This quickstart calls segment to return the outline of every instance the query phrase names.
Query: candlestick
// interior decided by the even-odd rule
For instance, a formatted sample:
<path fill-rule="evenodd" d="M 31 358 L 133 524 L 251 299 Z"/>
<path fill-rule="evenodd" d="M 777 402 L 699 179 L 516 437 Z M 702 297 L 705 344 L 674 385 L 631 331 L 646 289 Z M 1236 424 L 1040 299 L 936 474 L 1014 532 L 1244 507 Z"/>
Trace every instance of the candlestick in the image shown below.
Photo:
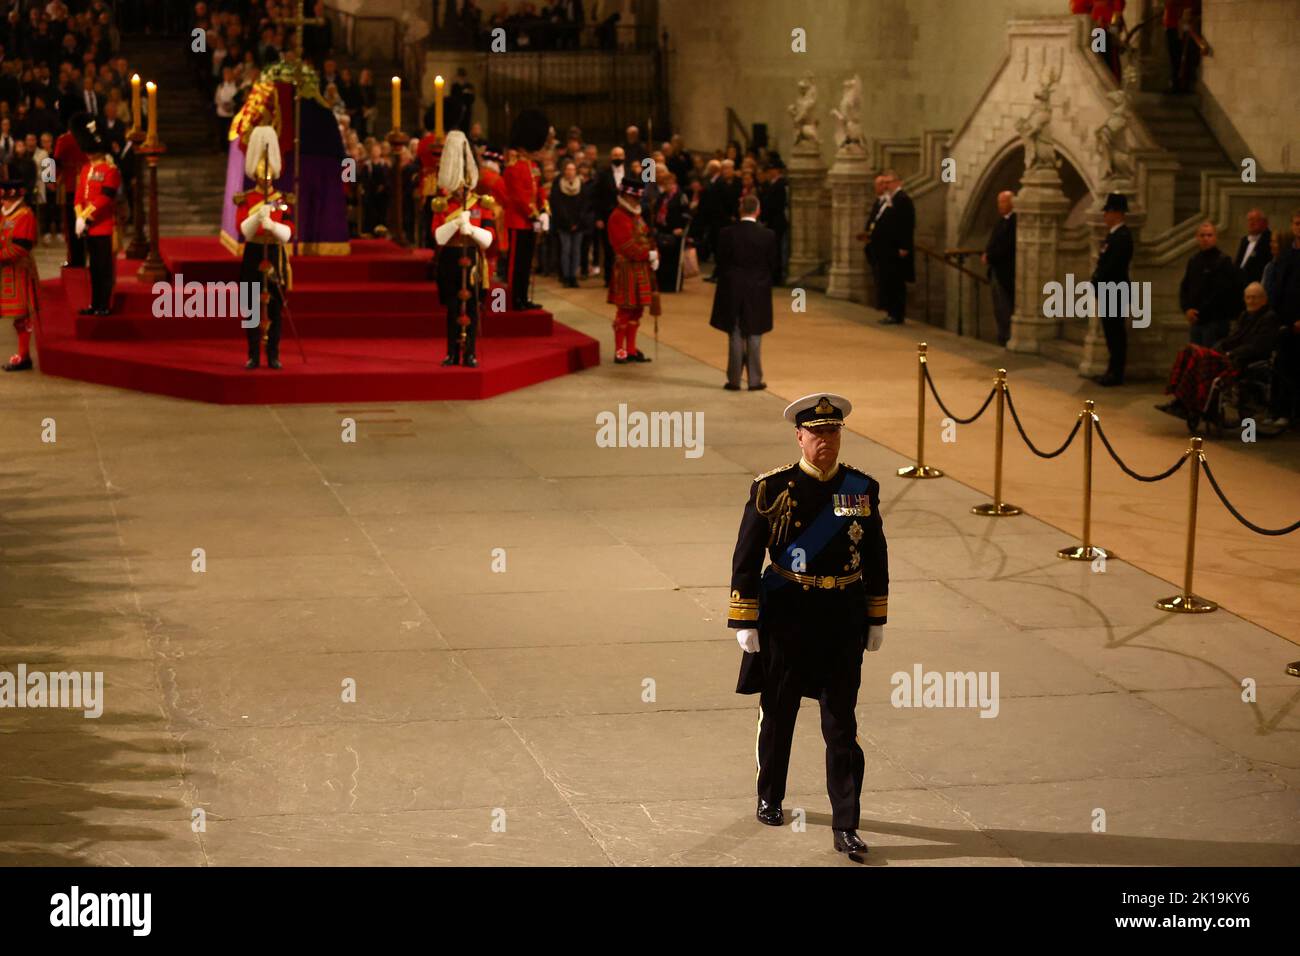
<path fill-rule="evenodd" d="M 435 136 L 441 142 L 444 138 L 443 117 L 444 103 L 443 105 L 444 87 L 444 78 L 438 74 L 435 78 Z"/>
<path fill-rule="evenodd" d="M 132 122 L 131 133 L 141 128 L 141 91 L 140 89 L 141 79 L 138 73 L 131 76 L 131 93 L 132 97 L 131 102 Z"/>
<path fill-rule="evenodd" d="M 150 146 L 158 145 L 157 85 L 151 81 L 146 84 L 148 100 L 148 131 L 146 144 Z"/>
<path fill-rule="evenodd" d="M 394 130 L 401 130 L 401 78 L 395 75 L 392 79 L 392 122 Z"/>

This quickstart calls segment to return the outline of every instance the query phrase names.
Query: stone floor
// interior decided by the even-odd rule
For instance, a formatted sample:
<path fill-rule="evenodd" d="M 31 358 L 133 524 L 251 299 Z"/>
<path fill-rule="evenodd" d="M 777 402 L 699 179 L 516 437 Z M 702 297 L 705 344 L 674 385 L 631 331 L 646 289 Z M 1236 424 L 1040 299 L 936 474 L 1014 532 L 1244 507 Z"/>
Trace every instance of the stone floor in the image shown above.
<path fill-rule="evenodd" d="M 104 671 L 107 706 L 98 721 L 59 710 L 0 710 L 0 864 L 306 864 L 847 865 L 832 852 L 816 709 L 798 725 L 786 809 L 806 813 L 806 828 L 766 829 L 752 820 L 756 699 L 732 693 L 740 652 L 723 624 L 733 535 L 751 476 L 797 456 L 780 410 L 814 368 L 781 351 L 796 336 L 772 337 L 768 393 L 724 393 L 714 358 L 693 342 L 707 315 L 708 287 L 672 300 L 654 365 L 602 367 L 483 403 L 231 408 L 194 404 L 31 375 L 0 377 L 0 669 Z M 870 311 L 813 297 L 804 329 L 831 340 L 872 334 L 903 359 L 872 367 L 873 382 L 831 381 L 861 407 L 841 457 L 880 476 L 893 582 L 884 649 L 865 658 L 858 719 L 868 766 L 862 825 L 873 865 L 1166 864 L 1295 865 L 1300 862 L 1300 684 L 1283 672 L 1297 645 L 1241 615 L 1170 616 L 1151 605 L 1178 588 L 1122 559 L 1101 573 L 1054 556 L 1074 533 L 1030 515 L 993 521 L 968 513 L 987 493 L 950 479 L 908 483 L 892 475 L 908 459 L 883 444 L 907 408 L 907 340 L 869 327 Z M 703 412 L 705 451 L 597 448 L 595 415 L 623 403 L 633 410 Z M 891 674 L 923 670 L 999 672 L 999 713 L 892 707 Z M 1295 596 L 1299 582 L 1290 553 L 1222 527 L 1232 557 Z M 571 293 L 543 285 L 538 294 L 567 322 L 607 341 L 609 320 L 595 288 Z M 1073 394 L 1060 369 L 1018 359 L 1037 380 L 1023 410 L 1045 421 L 1035 399 Z M 967 345 L 930 333 L 937 365 L 976 362 Z M 1269 467 L 1296 478 L 1286 447 L 1273 445 Z M 1117 420 L 1111 437 L 1137 444 L 1143 432 Z M 342 443 L 340 420 L 357 419 L 358 442 Z M 1186 483 L 1162 485 L 1177 513 Z M 40 441 L 44 418 L 56 419 L 57 443 Z M 207 571 L 192 571 L 193 549 L 204 548 Z M 1120 555 L 1152 560 L 1139 540 Z"/>

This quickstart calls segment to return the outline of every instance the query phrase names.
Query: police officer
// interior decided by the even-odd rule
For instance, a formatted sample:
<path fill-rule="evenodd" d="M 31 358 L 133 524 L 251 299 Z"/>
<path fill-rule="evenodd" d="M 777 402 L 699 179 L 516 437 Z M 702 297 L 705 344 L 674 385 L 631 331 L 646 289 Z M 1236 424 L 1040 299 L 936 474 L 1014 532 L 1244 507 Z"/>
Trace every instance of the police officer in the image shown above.
<path fill-rule="evenodd" d="M 1109 231 L 1101 243 L 1097 262 L 1091 280 L 1097 293 L 1096 286 L 1102 283 L 1129 283 L 1129 268 L 1134 252 L 1134 245 L 1131 233 L 1126 224 L 1128 205 L 1127 197 L 1120 193 L 1109 193 L 1103 207 L 1103 219 Z M 1128 316 L 1103 314 L 1101 320 L 1109 355 L 1106 373 L 1092 379 L 1099 385 L 1110 387 L 1124 385 L 1127 351 L 1127 328 Z M 1104 300 L 1100 295 L 1093 295 L 1099 306 Z"/>
<path fill-rule="evenodd" d="M 887 614 L 888 572 L 886 545 L 879 509 L 879 482 L 838 460 L 841 428 L 852 407 L 848 399 L 829 393 L 804 396 L 784 410 L 802 454 L 799 461 L 755 477 L 744 511 L 734 554 L 728 624 L 744 651 L 736 692 L 760 695 L 758 734 L 757 820 L 770 826 L 784 824 L 782 805 L 796 718 L 802 697 L 818 700 L 827 752 L 827 790 L 832 805 L 833 848 L 858 860 L 868 849 L 857 833 L 865 757 L 856 740 L 856 702 L 863 650 L 879 649 Z M 764 553 L 771 562 L 763 569 Z"/>

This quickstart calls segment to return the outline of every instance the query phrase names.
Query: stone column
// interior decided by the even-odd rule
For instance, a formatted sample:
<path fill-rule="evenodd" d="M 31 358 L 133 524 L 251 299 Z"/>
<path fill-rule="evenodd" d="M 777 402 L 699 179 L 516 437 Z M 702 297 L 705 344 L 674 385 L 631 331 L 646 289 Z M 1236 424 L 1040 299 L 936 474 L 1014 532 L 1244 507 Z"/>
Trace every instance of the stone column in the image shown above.
<path fill-rule="evenodd" d="M 1124 193 L 1129 198 L 1129 209 L 1125 222 L 1132 234 L 1135 251 L 1134 259 L 1130 264 L 1130 280 L 1136 279 L 1136 263 L 1140 232 L 1147 218 L 1144 210 L 1138 208 L 1131 181 L 1115 187 L 1104 186 L 1086 217 L 1091 237 L 1091 263 L 1095 264 L 1101 243 L 1109 232 L 1102 211 L 1107 194 L 1112 191 Z M 1150 377 L 1153 369 L 1151 358 L 1157 349 L 1162 334 L 1155 323 L 1143 330 L 1132 328 L 1132 319 L 1126 319 L 1129 324 L 1127 339 L 1126 379 Z M 1095 314 L 1089 317 L 1082 355 L 1078 369 L 1080 374 L 1087 377 L 1103 374 L 1108 366 L 1109 353 L 1100 317 Z"/>
<path fill-rule="evenodd" d="M 1016 223 L 1016 247 L 1015 306 L 1012 317 L 1011 335 L 1007 348 L 1013 352 L 1040 353 L 1045 342 L 1057 339 L 1059 332 L 1059 319 L 1044 317 L 1044 286 L 1049 282 L 1063 280 L 1058 274 L 1058 247 L 1061 227 L 1069 207 L 1058 172 L 1052 166 L 1038 166 L 1025 171 L 1015 201 Z"/>
<path fill-rule="evenodd" d="M 790 199 L 791 231 L 790 257 L 788 271 L 791 281 L 820 270 L 824 261 L 819 246 L 820 214 L 820 199 L 826 175 L 826 169 L 816 143 L 803 143 L 794 147 L 787 169 Z"/>
<path fill-rule="evenodd" d="M 835 163 L 828 174 L 832 195 L 831 234 L 832 253 L 826 294 L 830 297 L 863 302 L 866 297 L 865 259 L 861 243 L 854 238 L 861 230 L 869 203 L 872 177 L 866 152 L 857 144 L 842 147 L 837 154 Z"/>

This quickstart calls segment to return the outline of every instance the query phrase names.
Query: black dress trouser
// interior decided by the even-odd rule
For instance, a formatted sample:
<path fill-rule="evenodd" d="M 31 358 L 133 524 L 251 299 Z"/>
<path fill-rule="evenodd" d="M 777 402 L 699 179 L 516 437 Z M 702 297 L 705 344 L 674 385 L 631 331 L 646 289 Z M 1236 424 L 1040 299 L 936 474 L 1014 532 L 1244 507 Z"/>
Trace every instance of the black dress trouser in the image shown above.
<path fill-rule="evenodd" d="M 832 807 L 832 826 L 836 829 L 856 829 L 859 824 L 861 792 L 865 774 L 865 758 L 856 738 L 857 723 L 855 709 L 860 681 L 861 653 L 859 649 L 856 666 L 843 666 L 823 688 L 819 700 L 822 733 L 826 748 L 827 793 Z M 793 736 L 801 699 L 797 683 L 774 673 L 768 675 L 760 699 L 760 711 L 756 750 L 758 763 L 757 796 L 774 805 L 780 805 L 784 798 Z"/>

